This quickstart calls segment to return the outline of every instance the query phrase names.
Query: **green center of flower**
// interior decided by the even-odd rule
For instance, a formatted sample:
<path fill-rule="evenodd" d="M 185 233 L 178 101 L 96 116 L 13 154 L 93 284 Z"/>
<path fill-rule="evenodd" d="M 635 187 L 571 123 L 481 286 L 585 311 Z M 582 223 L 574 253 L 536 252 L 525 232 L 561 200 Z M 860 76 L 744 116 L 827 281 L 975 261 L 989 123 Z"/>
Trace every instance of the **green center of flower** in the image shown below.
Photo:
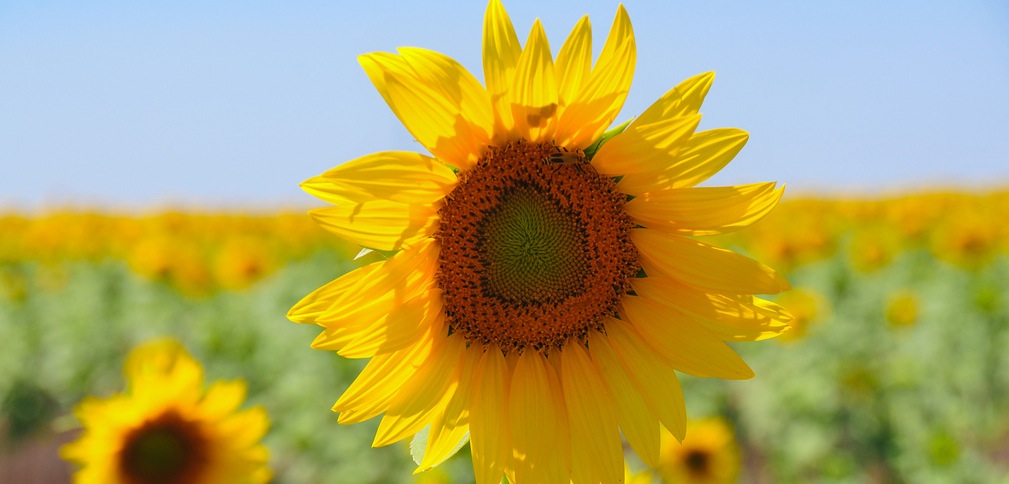
<path fill-rule="evenodd" d="M 493 344 L 506 352 L 560 348 L 572 338 L 584 342 L 589 332 L 601 330 L 604 318 L 614 316 L 621 297 L 629 290 L 629 279 L 638 272 L 637 253 L 628 235 L 633 225 L 623 209 L 624 198 L 610 178 L 598 175 L 580 151 L 568 152 L 549 143 L 516 142 L 501 147 L 490 147 L 474 168 L 460 174 L 460 180 L 439 212 L 440 224 L 435 236 L 441 246 L 437 279 L 443 294 L 445 315 L 453 332 L 461 333 L 470 344 Z"/>
<path fill-rule="evenodd" d="M 543 194 L 528 188 L 518 188 L 505 195 L 498 208 L 486 216 L 480 230 L 485 235 L 478 249 L 486 259 L 487 293 L 503 300 L 519 302 L 542 302 L 560 299 L 582 291 L 588 266 L 585 257 L 585 238 L 577 223 L 575 214 L 562 209 L 556 201 Z"/>
<path fill-rule="evenodd" d="M 195 424 L 184 419 L 172 410 L 156 418 L 145 423 L 128 434 L 119 455 L 119 467 L 125 481 L 132 484 L 177 484 L 194 482 L 205 466 L 207 458 L 208 447 L 202 434 Z"/>

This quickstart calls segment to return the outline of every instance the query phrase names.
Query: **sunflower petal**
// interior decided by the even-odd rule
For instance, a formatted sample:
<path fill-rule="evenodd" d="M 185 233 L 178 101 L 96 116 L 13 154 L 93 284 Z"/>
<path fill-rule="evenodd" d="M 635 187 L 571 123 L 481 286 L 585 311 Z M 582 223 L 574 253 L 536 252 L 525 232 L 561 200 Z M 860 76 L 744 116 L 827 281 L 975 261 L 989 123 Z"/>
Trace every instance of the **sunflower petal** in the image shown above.
<path fill-rule="evenodd" d="M 437 261 L 437 246 L 432 242 L 426 241 L 396 254 L 386 261 L 376 264 L 374 269 L 354 279 L 327 307 L 325 313 L 315 318 L 314 322 L 326 328 L 313 343 L 312 347 L 317 349 L 336 350 L 344 357 L 366 357 L 404 347 L 432 328 L 438 330 L 443 322 L 440 291 L 432 287 Z"/>
<path fill-rule="evenodd" d="M 592 62 L 592 33 L 590 19 L 586 14 L 580 19 L 559 51 L 555 64 L 556 76 L 558 84 L 558 92 L 559 104 L 563 106 L 569 104 L 581 90 L 587 82 L 591 72 Z"/>
<path fill-rule="evenodd" d="M 534 23 L 528 39 L 517 64 L 513 81 L 511 109 L 515 132 L 521 137 L 534 142 L 551 138 L 558 106 L 558 97 L 554 66 L 548 40 L 538 18 Z"/>
<path fill-rule="evenodd" d="M 309 213 L 321 227 L 353 243 L 366 247 L 379 250 L 398 250 L 414 242 L 431 236 L 438 226 L 437 209 L 430 205 L 413 204 L 381 200 L 374 200 L 369 202 L 331 206 L 311 210 Z"/>
<path fill-rule="evenodd" d="M 562 384 L 569 422 L 572 461 L 580 464 L 572 466 L 571 480 L 575 482 L 618 482 L 623 475 L 623 454 L 618 427 L 617 415 L 610 391 L 588 355 L 581 345 L 576 343 L 567 345 L 562 352 L 560 380 Z"/>
<path fill-rule="evenodd" d="M 605 325 L 609 342 L 614 354 L 634 384 L 639 394 L 643 396 L 651 412 L 658 416 L 660 423 L 679 440 L 683 439 L 686 429 L 686 412 L 682 390 L 673 368 L 653 350 L 649 344 L 624 321 L 608 318 Z"/>
<path fill-rule="evenodd" d="M 458 106 L 459 112 L 465 120 L 472 124 L 477 134 L 481 136 L 481 141 L 485 141 L 494 130 L 494 116 L 490 96 L 482 84 L 462 65 L 446 55 L 431 50 L 412 47 L 402 47 L 397 50 L 425 84 L 439 87 L 453 106 Z"/>
<path fill-rule="evenodd" d="M 625 204 L 625 210 L 639 225 L 681 235 L 696 236 L 714 235 L 734 231 L 751 225 L 767 215 L 780 199 L 784 188 L 775 189 L 775 182 L 735 186 L 670 189 L 643 193 Z"/>
<path fill-rule="evenodd" d="M 568 480 L 567 471 L 555 456 L 559 449 L 566 445 L 560 437 L 564 431 L 562 423 L 564 401 L 558 401 L 554 389 L 557 378 L 552 367 L 547 364 L 544 357 L 535 351 L 527 351 L 518 356 L 511 384 L 509 406 L 509 413 L 516 482 L 564 482 Z"/>
<path fill-rule="evenodd" d="M 355 380 L 333 406 L 333 411 L 340 412 L 339 423 L 343 424 L 363 422 L 385 412 L 394 396 L 412 377 L 431 352 L 432 340 L 428 337 L 420 340 L 412 346 L 393 352 L 378 355 L 372 358 Z"/>
<path fill-rule="evenodd" d="M 636 174 L 649 174 L 654 178 L 656 174 L 662 171 L 682 148 L 694 132 L 701 118 L 699 114 L 667 119 L 648 124 L 631 125 L 622 133 L 614 137 L 601 147 L 591 162 L 598 172 L 602 174 L 627 177 Z M 624 190 L 625 186 L 621 184 L 617 186 L 627 193 L 632 193 Z"/>
<path fill-rule="evenodd" d="M 235 380 L 231 381 L 218 381 L 212 384 L 207 390 L 199 406 L 202 417 L 209 421 L 219 420 L 234 412 L 241 404 L 244 400 L 246 393 L 247 386 L 244 380 Z"/>
<path fill-rule="evenodd" d="M 708 179 L 728 164 L 743 147 L 748 139 L 748 132 L 733 128 L 719 128 L 695 133 L 685 142 L 683 147 L 658 172 L 640 173 L 630 173 L 623 177 L 618 184 L 618 188 L 625 193 L 637 194 L 664 188 L 684 188 L 694 186 Z"/>
<path fill-rule="evenodd" d="M 390 402 L 389 407 L 380 423 L 373 443 L 374 447 L 385 446 L 411 436 L 430 424 L 437 414 L 441 414 L 458 386 L 459 369 L 466 343 L 462 335 L 456 334 L 443 339 L 443 335 L 438 335 L 438 343 L 414 375 L 396 394 Z"/>
<path fill-rule="evenodd" d="M 630 324 L 664 357 L 678 370 L 698 377 L 714 377 L 728 379 L 747 379 L 753 377 L 753 372 L 733 350 L 715 336 L 680 313 L 647 298 L 634 296 L 623 298 L 622 305 Z"/>
<path fill-rule="evenodd" d="M 757 341 L 778 336 L 789 329 L 788 323 L 792 318 L 785 309 L 773 303 L 746 295 L 729 295 L 713 294 L 693 289 L 668 279 L 658 277 L 636 278 L 632 282 L 635 293 L 670 306 L 684 313 L 702 324 L 721 339 L 729 341 Z"/>
<path fill-rule="evenodd" d="M 339 205 L 377 200 L 386 200 L 405 203 L 431 204 L 448 194 L 456 184 L 456 177 L 453 171 L 437 160 L 417 153 L 405 152 L 380 152 L 349 161 L 321 175 L 305 181 L 300 185 L 306 192 L 328 202 Z"/>
<path fill-rule="evenodd" d="M 458 386 L 444 412 L 435 419 L 432 423 L 423 458 L 414 474 L 427 470 L 443 462 L 453 455 L 468 436 L 469 426 L 470 401 L 476 372 L 482 353 L 471 348 L 466 348 L 462 359 Z"/>
<path fill-rule="evenodd" d="M 636 60 L 636 49 L 632 26 L 625 9 L 620 5 L 605 44 L 587 82 L 577 95 L 570 99 L 569 103 L 560 115 L 558 122 L 556 138 L 559 145 L 571 148 L 585 148 L 601 135 L 612 123 L 618 114 L 629 92 Z"/>
<path fill-rule="evenodd" d="M 511 21 L 500 0 L 490 0 L 485 14 L 483 32 L 483 56 L 484 78 L 496 116 L 496 126 L 495 133 L 505 133 L 510 131 L 514 125 L 511 110 L 512 100 L 510 91 L 513 84 L 514 72 L 522 51 L 519 41 Z"/>
<path fill-rule="evenodd" d="M 436 157 L 453 166 L 467 168 L 474 163 L 489 139 L 488 99 L 476 80 L 461 65 L 441 55 L 418 49 L 405 49 L 406 55 L 396 56 L 385 53 L 366 54 L 359 57 L 360 63 L 392 110 L 411 134 Z"/>
<path fill-rule="evenodd" d="M 641 262 L 646 272 L 656 272 L 695 287 L 707 289 L 717 293 L 730 294 L 773 294 L 787 290 L 790 286 L 783 277 L 768 267 L 754 260 L 727 250 L 705 244 L 688 238 L 665 234 L 649 229 L 631 229 L 631 239 L 639 251 Z"/>
<path fill-rule="evenodd" d="M 607 337 L 602 333 L 594 332 L 589 334 L 589 345 L 593 360 L 599 372 L 603 376 L 616 404 L 618 422 L 621 431 L 637 454 L 651 467 L 657 467 L 659 463 L 660 434 L 658 417 L 649 407 L 642 395 L 635 389 L 634 384 L 614 353 Z"/>
<path fill-rule="evenodd" d="M 497 347 L 491 346 L 484 351 L 478 365 L 471 394 L 470 425 L 471 455 L 477 484 L 500 484 L 504 474 L 512 465 L 510 425 L 508 419 L 510 376 L 509 366 Z"/>
<path fill-rule="evenodd" d="M 662 96 L 640 115 L 636 122 L 647 124 L 669 118 L 696 114 L 699 110 L 704 99 L 715 77 L 714 72 L 707 72 L 692 77 L 682 82 Z"/>
<path fill-rule="evenodd" d="M 356 269 L 317 289 L 305 297 L 289 310 L 287 317 L 294 322 L 304 324 L 315 324 L 318 319 L 326 317 L 335 303 L 346 296 L 348 290 L 361 282 L 368 279 L 371 274 L 383 266 L 384 262 L 377 262 Z"/>

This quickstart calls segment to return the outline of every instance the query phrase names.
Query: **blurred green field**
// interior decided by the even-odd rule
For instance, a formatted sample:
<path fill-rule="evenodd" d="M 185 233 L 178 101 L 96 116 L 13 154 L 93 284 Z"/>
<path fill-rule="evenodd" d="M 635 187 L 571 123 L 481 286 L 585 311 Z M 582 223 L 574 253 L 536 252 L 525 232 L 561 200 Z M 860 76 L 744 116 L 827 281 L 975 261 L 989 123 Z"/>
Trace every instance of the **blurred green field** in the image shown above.
<path fill-rule="evenodd" d="M 681 376 L 690 419 L 722 415 L 733 427 L 742 461 L 741 482 L 1007 482 L 1009 459 L 1009 261 L 1001 211 L 1008 197 L 1001 193 L 994 200 L 956 195 L 923 212 L 942 212 L 942 217 L 923 221 L 927 234 L 904 229 L 886 214 L 907 221 L 906 210 L 893 200 L 851 205 L 812 201 L 784 203 L 778 214 L 748 232 L 719 241 L 784 269 L 795 290 L 775 299 L 797 314 L 797 328 L 785 339 L 734 345 L 758 375 L 750 381 L 720 381 Z M 153 255 L 133 250 L 152 237 L 146 228 L 116 234 L 75 235 L 85 241 L 103 237 L 121 242 L 84 250 L 65 240 L 46 246 L 24 234 L 48 233 L 37 226 L 53 222 L 25 216 L 7 217 L 0 257 L 0 482 L 28 482 L 26 471 L 60 464 L 55 455 L 58 440 L 72 438 L 78 424 L 69 412 L 86 395 L 105 396 L 123 390 L 122 360 L 133 346 L 152 337 L 175 336 L 206 366 L 208 380 L 243 378 L 250 384 L 247 405 L 263 404 L 273 421 L 266 441 L 277 483 L 352 482 L 416 482 L 407 444 L 370 448 L 378 420 L 341 427 L 329 409 L 365 363 L 308 348 L 320 330 L 291 323 L 283 315 L 304 295 L 360 263 L 352 261 L 354 249 L 326 242 L 328 236 L 303 228 L 301 242 L 276 242 L 301 224 L 262 227 L 262 221 L 211 231 L 161 219 L 154 233 L 194 242 L 196 252 L 222 256 L 240 251 L 221 234 L 230 230 L 266 249 L 259 256 L 223 263 L 211 258 L 180 273 L 178 253 Z M 418 477 L 427 482 L 473 482 L 466 449 L 441 467 Z M 969 230 L 957 225 L 972 217 L 981 219 L 979 226 L 999 226 L 981 242 L 949 243 Z M 244 282 L 223 276 L 229 263 L 248 278 Z M 120 228 L 148 223 L 126 217 L 109 222 Z M 642 471 L 640 460 L 628 458 L 631 471 Z M 795 244 L 784 248 L 773 243 L 775 236 Z M 69 472 L 48 468 L 46 477 Z M 33 242 L 12 243 L 14 235 Z"/>

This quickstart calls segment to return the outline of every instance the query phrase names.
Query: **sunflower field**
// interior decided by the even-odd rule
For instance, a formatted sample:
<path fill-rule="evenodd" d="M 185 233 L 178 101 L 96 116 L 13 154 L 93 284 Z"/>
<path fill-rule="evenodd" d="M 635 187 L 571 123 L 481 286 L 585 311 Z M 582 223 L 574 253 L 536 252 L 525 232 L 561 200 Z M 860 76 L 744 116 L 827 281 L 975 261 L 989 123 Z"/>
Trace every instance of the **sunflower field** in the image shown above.
<path fill-rule="evenodd" d="M 628 482 L 1003 482 L 1009 474 L 1009 308 L 1009 190 L 981 194 L 949 191 L 860 199 L 786 198 L 772 214 L 752 228 L 719 237 L 715 244 L 749 254 L 785 274 L 794 289 L 770 298 L 793 313 L 792 329 L 775 340 L 735 346 L 757 374 L 752 380 L 728 381 L 680 375 L 688 408 L 688 434 L 682 443 L 663 437 L 661 467 L 649 468 L 627 451 Z M 361 250 L 324 233 L 301 211 L 267 214 L 164 212 L 146 215 L 72 210 L 0 214 L 0 473 L 0 482 L 69 482 L 74 467 L 60 460 L 58 448 L 78 437 L 81 424 L 72 411 L 88 395 L 107 397 L 124 388 L 123 364 L 132 348 L 152 339 L 173 337 L 203 365 L 207 381 L 242 379 L 248 384 L 244 407 L 262 406 L 271 422 L 264 439 L 274 483 L 346 482 L 473 482 L 468 446 L 442 465 L 418 475 L 408 442 L 370 449 L 379 419 L 343 427 L 329 408 L 362 369 L 365 361 L 341 358 L 331 352 L 309 350 L 318 328 L 292 324 L 284 314 L 305 295 L 337 275 L 389 255 Z"/>

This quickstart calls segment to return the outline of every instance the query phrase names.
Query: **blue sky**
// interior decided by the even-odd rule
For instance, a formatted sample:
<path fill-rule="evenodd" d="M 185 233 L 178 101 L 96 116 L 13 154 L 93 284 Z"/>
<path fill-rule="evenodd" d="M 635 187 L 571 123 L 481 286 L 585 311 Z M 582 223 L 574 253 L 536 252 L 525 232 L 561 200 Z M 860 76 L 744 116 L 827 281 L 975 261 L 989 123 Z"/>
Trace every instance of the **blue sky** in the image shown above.
<path fill-rule="evenodd" d="M 121 1 L 61 2 L 4 0 L 0 10 L 0 207 L 37 208 L 67 203 L 144 209 L 169 205 L 266 208 L 315 204 L 296 184 L 339 163 L 371 152 L 391 149 L 422 150 L 389 111 L 355 61 L 358 54 L 409 45 L 434 49 L 455 57 L 481 78 L 480 40 L 484 1 L 456 5 L 372 0 L 346 6 L 331 2 L 131 2 Z M 868 193 L 936 186 L 984 187 L 1009 186 L 1009 7 L 1002 1 L 794 1 L 766 4 L 738 1 L 626 1 L 639 45 L 636 78 L 620 119 L 633 116 L 681 80 L 706 70 L 718 73 L 703 110 L 702 128 L 733 126 L 751 131 L 750 143 L 712 185 L 774 180 L 788 183 L 790 192 Z M 580 15 L 591 15 L 597 53 L 613 18 L 617 3 L 505 1 L 522 40 L 536 17 L 542 18 L 555 53 Z"/>

